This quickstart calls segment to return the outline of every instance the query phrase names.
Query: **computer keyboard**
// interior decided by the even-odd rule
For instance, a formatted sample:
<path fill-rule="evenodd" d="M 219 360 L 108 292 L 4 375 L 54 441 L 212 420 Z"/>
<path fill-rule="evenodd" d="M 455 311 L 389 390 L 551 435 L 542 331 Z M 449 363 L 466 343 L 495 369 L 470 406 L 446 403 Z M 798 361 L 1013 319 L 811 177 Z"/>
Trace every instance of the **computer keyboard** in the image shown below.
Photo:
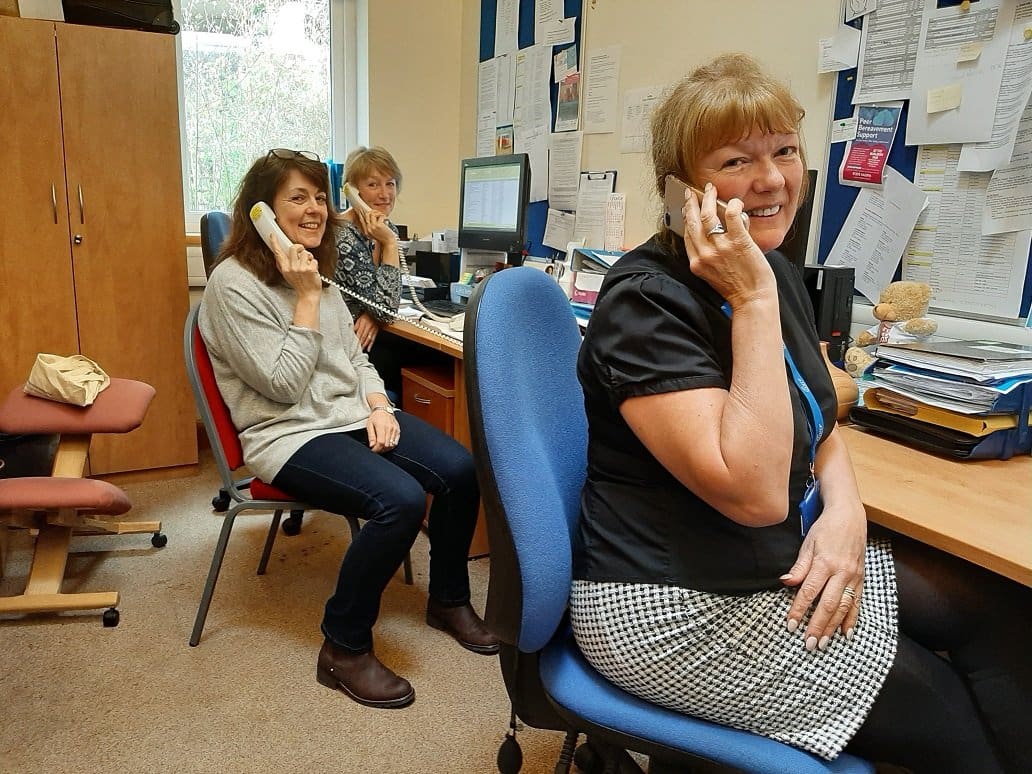
<path fill-rule="evenodd" d="M 436 314 L 449 316 L 458 314 L 465 311 L 465 305 L 451 301 L 447 299 L 432 299 L 434 300 L 424 301 L 423 304 L 428 310 Z"/>

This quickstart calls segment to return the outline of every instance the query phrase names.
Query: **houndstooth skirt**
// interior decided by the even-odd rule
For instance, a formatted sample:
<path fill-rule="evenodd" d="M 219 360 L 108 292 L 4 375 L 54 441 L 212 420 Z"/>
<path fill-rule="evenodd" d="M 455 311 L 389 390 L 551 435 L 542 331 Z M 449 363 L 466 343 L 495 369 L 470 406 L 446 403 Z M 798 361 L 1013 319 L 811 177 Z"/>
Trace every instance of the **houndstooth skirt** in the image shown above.
<path fill-rule="evenodd" d="M 795 633 L 789 633 L 784 623 L 794 593 L 787 589 L 760 592 L 749 596 L 721 595 L 662 585 L 574 581 L 569 605 L 575 638 L 586 659 L 615 685 L 650 702 L 714 722 L 756 733 L 806 750 L 830 761 L 838 755 L 863 723 L 894 660 L 897 642 L 897 596 L 891 546 L 887 540 L 871 540 L 867 545 L 861 611 L 850 642 L 838 631 L 824 651 L 808 652 L 804 646 L 805 619 Z"/>

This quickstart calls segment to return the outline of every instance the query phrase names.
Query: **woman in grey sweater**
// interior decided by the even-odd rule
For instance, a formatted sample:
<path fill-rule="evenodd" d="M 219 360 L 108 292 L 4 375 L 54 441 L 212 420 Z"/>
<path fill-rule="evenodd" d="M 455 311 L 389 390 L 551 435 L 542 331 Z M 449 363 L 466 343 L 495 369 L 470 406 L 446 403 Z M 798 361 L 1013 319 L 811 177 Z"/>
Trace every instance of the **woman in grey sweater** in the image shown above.
<path fill-rule="evenodd" d="M 240 434 L 246 465 L 261 479 L 318 508 L 335 513 L 358 515 L 367 521 L 344 555 L 335 592 L 327 602 L 322 627 L 325 640 L 318 658 L 317 680 L 370 707 L 404 707 L 415 699 L 412 686 L 375 658 L 372 635 L 382 592 L 410 549 L 423 521 L 426 492 L 434 495 L 428 522 L 431 553 L 427 623 L 450 634 L 467 649 L 482 654 L 498 653 L 498 642 L 471 607 L 466 560 L 477 516 L 479 495 L 471 456 L 460 444 L 427 423 L 393 408 L 353 329 L 353 319 L 338 290 L 325 284 L 320 277 L 334 275 L 336 215 L 328 199 L 328 170 L 313 153 L 276 148 L 254 163 L 242 182 L 234 207 L 232 230 L 204 292 L 199 318 L 200 330 L 210 353 L 218 385 Z M 250 208 L 259 200 L 270 204 L 283 231 L 294 244 L 286 251 L 267 248 L 249 219 Z"/>

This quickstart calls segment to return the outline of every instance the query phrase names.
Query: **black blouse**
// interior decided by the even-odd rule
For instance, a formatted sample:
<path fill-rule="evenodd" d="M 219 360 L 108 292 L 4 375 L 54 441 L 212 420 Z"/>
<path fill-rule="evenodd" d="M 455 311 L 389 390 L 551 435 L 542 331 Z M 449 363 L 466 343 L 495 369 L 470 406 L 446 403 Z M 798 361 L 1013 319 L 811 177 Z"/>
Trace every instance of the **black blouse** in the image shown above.
<path fill-rule="evenodd" d="M 789 486 L 789 516 L 780 524 L 759 528 L 740 525 L 723 516 L 675 479 L 635 436 L 618 411 L 621 403 L 629 397 L 708 387 L 730 388 L 732 369 L 730 321 L 721 310 L 722 298 L 705 282 L 691 274 L 683 245 L 674 255 L 654 238 L 622 257 L 607 274 L 588 325 L 578 359 L 578 375 L 584 390 L 589 429 L 588 472 L 582 498 L 582 515 L 574 562 L 574 578 L 594 581 L 671 584 L 714 593 L 743 594 L 781 586 L 778 578 L 794 564 L 801 541 L 798 503 L 804 491 L 809 469 L 809 434 L 803 401 L 789 374 L 795 430 Z M 767 255 L 777 280 L 783 340 L 822 409 L 826 436 L 835 425 L 836 395 L 819 348 L 810 300 L 796 269 L 777 251 Z M 770 355 L 784 359 L 781 351 Z"/>

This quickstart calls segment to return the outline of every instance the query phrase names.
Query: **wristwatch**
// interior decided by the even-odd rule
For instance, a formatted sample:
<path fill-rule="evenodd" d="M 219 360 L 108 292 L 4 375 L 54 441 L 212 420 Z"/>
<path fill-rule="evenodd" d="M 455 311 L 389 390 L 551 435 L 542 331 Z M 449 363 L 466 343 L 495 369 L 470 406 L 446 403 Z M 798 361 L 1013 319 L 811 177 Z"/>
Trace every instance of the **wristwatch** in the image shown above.
<path fill-rule="evenodd" d="M 370 414 L 376 411 L 384 411 L 392 415 L 396 412 L 396 408 L 394 406 L 387 404 L 374 406 L 370 411 Z"/>

